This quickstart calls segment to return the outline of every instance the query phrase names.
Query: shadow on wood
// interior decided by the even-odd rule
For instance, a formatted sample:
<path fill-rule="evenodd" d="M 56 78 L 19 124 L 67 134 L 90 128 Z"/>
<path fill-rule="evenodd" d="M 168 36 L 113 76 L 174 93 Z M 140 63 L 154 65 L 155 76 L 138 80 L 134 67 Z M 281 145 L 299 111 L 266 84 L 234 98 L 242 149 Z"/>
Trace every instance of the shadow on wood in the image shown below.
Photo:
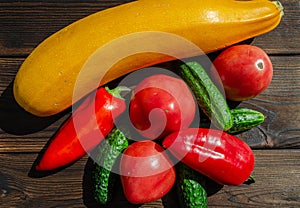
<path fill-rule="evenodd" d="M 0 98 L 0 128 L 4 131 L 11 134 L 18 135 L 23 135 L 37 132 L 45 128 L 63 116 L 67 112 L 63 112 L 53 116 L 45 117 L 41 117 L 35 116 L 27 112 L 22 108 L 21 108 L 15 100 L 13 94 L 13 82 L 11 82 L 6 89 L 2 94 Z"/>
<path fill-rule="evenodd" d="M 28 173 L 28 177 L 35 178 L 39 178 L 46 177 L 50 175 L 52 175 L 61 171 L 71 166 L 78 161 L 74 161 L 73 163 L 67 165 L 53 170 L 45 171 L 40 171 L 36 170 L 36 167 L 39 163 L 47 148 L 51 142 L 55 135 L 55 133 L 48 141 L 41 151 L 39 153 L 35 161 L 33 161 L 31 168 Z"/>
<path fill-rule="evenodd" d="M 179 204 L 180 204 L 178 192 L 177 194 L 177 189 L 176 184 L 177 186 L 176 182 L 168 194 L 163 197 L 162 200 L 164 207 L 165 208 L 173 208 L 180 207 Z M 205 178 L 204 180 L 205 182 L 204 186 L 203 186 L 206 192 L 208 197 L 213 195 L 220 191 L 224 186 L 224 185 L 219 184 L 214 181 L 210 179 L 205 176 L 201 176 Z"/>
<path fill-rule="evenodd" d="M 112 198 L 110 202 L 106 205 L 102 205 L 95 200 L 94 195 L 94 189 L 92 177 L 92 174 L 94 166 L 94 161 L 90 158 L 89 158 L 84 169 L 83 181 L 82 185 L 83 193 L 83 202 L 86 207 L 91 208 L 108 208 L 112 207 L 133 208 L 137 208 L 141 206 L 142 205 L 135 205 L 128 202 L 123 193 L 122 185 L 121 184 L 120 177 L 116 177 L 117 179 L 114 184 Z"/>

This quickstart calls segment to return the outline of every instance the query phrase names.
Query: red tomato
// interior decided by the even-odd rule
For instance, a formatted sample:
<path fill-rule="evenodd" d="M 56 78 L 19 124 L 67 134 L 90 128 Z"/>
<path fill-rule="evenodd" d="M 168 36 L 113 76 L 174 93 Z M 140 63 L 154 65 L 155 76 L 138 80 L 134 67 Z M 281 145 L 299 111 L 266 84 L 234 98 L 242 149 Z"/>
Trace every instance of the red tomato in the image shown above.
<path fill-rule="evenodd" d="M 219 74 L 221 80 L 228 100 L 239 101 L 247 100 L 256 96 L 266 89 L 270 83 L 273 75 L 273 69 L 272 64 L 267 54 L 261 49 L 255 46 L 249 45 L 236 45 L 229 48 L 225 50 L 213 61 L 213 65 Z"/>
<path fill-rule="evenodd" d="M 178 78 L 172 77 L 168 75 L 158 74 L 146 78 L 139 83 L 133 91 L 133 95 L 131 99 L 129 111 L 130 119 L 135 128 L 145 137 L 151 139 L 159 138 L 171 132 L 186 128 L 190 125 L 194 118 L 196 110 L 196 104 L 193 96 L 190 90 L 184 81 Z"/>
<path fill-rule="evenodd" d="M 120 166 L 120 170 L 121 180 L 123 188 L 124 194 L 128 201 L 134 204 L 139 204 L 156 200 L 162 197 L 167 193 L 168 193 L 174 184 L 175 180 L 175 170 L 172 162 L 171 162 L 163 148 L 156 143 L 150 140 L 145 140 L 131 144 L 124 152 L 121 159 Z"/>

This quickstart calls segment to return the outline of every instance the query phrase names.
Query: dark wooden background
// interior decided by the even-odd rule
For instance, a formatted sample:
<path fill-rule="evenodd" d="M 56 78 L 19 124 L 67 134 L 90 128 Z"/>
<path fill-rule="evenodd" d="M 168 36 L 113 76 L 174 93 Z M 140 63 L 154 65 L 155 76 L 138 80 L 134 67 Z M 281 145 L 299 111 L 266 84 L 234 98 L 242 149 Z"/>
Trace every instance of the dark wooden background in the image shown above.
<path fill-rule="evenodd" d="M 119 0 L 68 0 L 64 1 L 54 0 L 41 1 L 37 0 L 14 0 L 6 1 L 0 0 L 0 153 L 0 207 L 100 207 L 91 199 L 90 182 L 90 174 L 91 162 L 87 156 L 65 169 L 46 175 L 40 175 L 31 170 L 32 166 L 49 139 L 69 115 L 68 112 L 46 118 L 38 118 L 30 115 L 18 107 L 12 96 L 12 83 L 20 65 L 28 55 L 40 42 L 53 33 L 67 25 L 89 14 L 126 2 Z M 257 128 L 239 135 L 243 139 L 253 148 L 256 159 L 255 169 L 253 174 L 256 179 L 256 183 L 249 185 L 243 185 L 234 187 L 226 186 L 209 197 L 209 207 L 300 207 L 300 97 L 300 12 L 299 0 L 281 0 L 285 10 L 285 14 L 278 28 L 267 34 L 255 38 L 252 44 L 260 47 L 266 51 L 270 56 L 274 66 L 274 76 L 270 86 L 265 92 L 255 98 L 240 104 L 244 106 L 259 110 L 266 115 L 266 121 Z M 174 189 L 164 198 L 155 202 L 138 206 L 130 205 L 122 194 L 121 188 L 118 186 L 114 201 L 109 207 L 170 207 L 175 208 L 177 204 Z"/>

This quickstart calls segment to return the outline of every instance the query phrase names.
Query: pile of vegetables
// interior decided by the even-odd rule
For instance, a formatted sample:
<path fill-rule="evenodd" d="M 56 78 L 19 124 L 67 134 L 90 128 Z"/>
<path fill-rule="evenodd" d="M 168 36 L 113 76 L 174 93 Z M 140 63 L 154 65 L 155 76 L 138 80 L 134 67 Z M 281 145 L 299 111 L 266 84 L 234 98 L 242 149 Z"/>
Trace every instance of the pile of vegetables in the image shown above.
<path fill-rule="evenodd" d="M 217 78 L 210 76 L 204 68 L 196 60 L 182 64 L 177 70 L 179 77 L 163 74 L 154 74 L 142 79 L 132 90 L 129 97 L 129 106 L 126 106 L 126 100 L 119 95 L 124 91 L 129 91 L 128 87 L 116 87 L 113 91 L 107 88 L 100 88 L 95 92 L 95 96 L 88 96 L 61 127 L 47 148 L 36 169 L 42 171 L 56 169 L 70 164 L 92 150 L 97 150 L 93 173 L 95 199 L 100 203 L 107 204 L 112 197 L 114 184 L 117 176 L 121 178 L 124 193 L 129 202 L 139 204 L 156 200 L 167 194 L 176 182 L 183 207 L 207 207 L 207 193 L 203 185 L 206 177 L 221 185 L 240 185 L 249 179 L 254 168 L 254 156 L 251 148 L 234 134 L 251 129 L 264 121 L 264 115 L 256 110 L 244 108 L 229 108 L 227 100 L 213 80 Z M 247 71 L 240 75 L 241 80 L 250 78 L 254 72 L 266 86 L 253 85 L 253 91 L 259 93 L 266 89 L 270 81 L 264 81 L 272 75 L 272 65 L 267 55 L 252 52 L 258 56 L 249 56 L 241 61 L 243 67 L 233 67 L 221 78 L 222 84 L 224 79 L 228 80 L 232 73 L 244 70 L 245 65 L 252 66 Z M 239 50 L 235 52 L 235 56 L 226 56 L 225 63 L 220 59 L 237 46 L 229 47 L 215 59 L 220 65 L 231 67 L 227 64 L 236 64 L 244 53 L 248 54 L 252 50 L 263 51 L 257 47 L 249 45 L 238 45 Z M 138 138 L 132 138 L 123 132 L 133 131 L 128 128 L 119 128 L 113 122 L 118 118 L 127 112 L 130 120 Z M 201 122 L 194 124 L 197 114 L 197 108 L 210 119 L 212 126 L 208 128 L 201 127 Z M 241 93 L 237 99 L 241 101 L 246 99 L 250 96 Z M 242 82 L 237 88 L 241 92 L 247 91 Z M 112 170 L 114 165 L 120 163 L 117 172 Z M 189 179 L 190 175 L 196 178 L 203 178 L 198 180 Z M 226 94 L 232 90 L 225 87 Z M 258 67 L 257 60 L 262 60 Z"/>
<path fill-rule="evenodd" d="M 128 146 L 123 149 L 123 142 L 117 143 L 125 138 L 124 134 L 115 137 L 115 142 L 109 144 L 111 149 L 120 149 L 118 157 L 110 158 L 105 162 L 115 162 L 120 159 L 119 171 L 116 177 L 120 176 L 124 193 L 129 202 L 139 204 L 156 200 L 166 195 L 175 184 L 183 207 L 207 207 L 207 195 L 203 184 L 206 177 L 221 185 L 240 185 L 249 179 L 254 168 L 254 156 L 250 147 L 244 142 L 232 134 L 248 130 L 264 122 L 264 115 L 256 110 L 241 108 L 230 109 L 227 102 L 206 71 L 198 62 L 189 62 L 182 65 L 179 70 L 183 79 L 163 74 L 152 75 L 142 80 L 133 90 L 130 97 L 129 110 L 129 117 L 135 129 L 139 134 L 138 138 L 127 137 Z M 105 188 L 95 185 L 97 201 L 106 204 L 111 192 L 110 182 L 106 180 L 108 173 L 103 175 L 103 169 L 93 172 L 94 180 L 106 184 Z M 212 128 L 199 127 L 193 127 L 192 121 L 194 120 L 196 103 L 198 103 L 200 110 L 208 116 L 213 124 Z M 111 155 L 100 145 L 99 151 L 103 158 L 107 155 Z M 99 191 L 101 196 L 107 192 L 105 200 L 99 200 Z M 115 126 L 115 131 L 130 131 L 130 129 L 119 129 Z M 268 65 L 264 70 L 272 70 Z M 241 47 L 249 48 L 249 44 Z M 112 166 L 104 171 L 112 170 Z M 251 70 L 259 70 L 254 68 Z"/>
<path fill-rule="evenodd" d="M 14 95 L 18 103 L 27 111 L 38 116 L 50 116 L 62 111 L 73 105 L 74 111 L 54 135 L 36 167 L 37 171 L 47 171 L 65 167 L 75 162 L 88 152 L 97 151 L 93 172 L 94 192 L 96 201 L 105 205 L 111 200 L 113 187 L 116 177 L 120 177 L 124 193 L 129 202 L 138 204 L 156 200 L 166 195 L 175 184 L 183 207 L 207 207 L 206 179 L 221 185 L 239 185 L 252 178 L 251 174 L 254 168 L 254 155 L 250 147 L 235 135 L 241 132 L 246 131 L 264 122 L 264 114 L 253 109 L 229 107 L 228 101 L 243 101 L 253 98 L 265 90 L 271 82 L 273 73 L 272 64 L 267 54 L 256 46 L 237 43 L 270 31 L 278 25 L 283 13 L 281 3 L 264 0 L 252 1 L 214 0 L 210 1 L 188 0 L 189 1 L 166 0 L 143 1 L 139 0 L 96 13 L 72 24 L 51 36 L 39 45 L 23 63 L 16 77 L 14 85 Z M 76 98 L 72 100 L 73 91 L 81 69 L 87 60 L 98 48 L 105 47 L 113 40 L 126 35 L 146 31 L 157 31 L 179 35 L 202 49 L 202 54 L 186 48 L 179 48 L 175 45 L 142 41 L 150 52 L 132 54 L 114 65 L 106 75 L 105 67 L 91 64 L 89 75 L 79 81 L 84 86 Z M 157 74 L 146 77 L 135 86 L 124 86 L 110 90 L 106 84 L 133 71 L 167 61 L 216 52 L 221 52 L 212 62 L 211 68 L 203 66 L 195 60 L 182 63 L 179 67 L 174 69 L 178 75 Z M 132 128 L 119 128 L 115 122 L 127 113 Z M 150 50 L 162 46 L 171 51 L 176 51 L 179 57 L 173 57 Z M 198 119 L 200 115 L 208 118 L 212 126 L 207 127 Z M 103 78 L 95 89 L 92 84 L 99 77 Z M 124 91 L 131 95 L 126 97 L 121 96 Z M 129 136 L 133 128 L 136 134 Z M 118 163 L 117 172 L 112 169 Z M 109 58 L 110 52 L 102 56 Z"/>

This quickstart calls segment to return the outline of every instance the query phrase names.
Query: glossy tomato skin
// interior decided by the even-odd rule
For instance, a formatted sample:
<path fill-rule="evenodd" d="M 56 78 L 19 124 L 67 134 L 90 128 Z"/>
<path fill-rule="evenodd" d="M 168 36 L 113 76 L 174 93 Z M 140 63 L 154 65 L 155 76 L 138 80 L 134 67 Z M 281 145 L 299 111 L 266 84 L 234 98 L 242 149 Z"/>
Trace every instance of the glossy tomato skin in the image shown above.
<path fill-rule="evenodd" d="M 273 69 L 272 64 L 268 56 L 261 48 L 251 45 L 242 44 L 244 45 L 238 45 L 232 46 L 224 50 L 213 62 L 213 66 L 217 71 L 223 84 L 226 95 L 227 100 L 240 101 L 247 100 L 256 96 L 262 92 L 267 88 L 271 81 L 273 74 Z"/>
<path fill-rule="evenodd" d="M 124 152 L 121 158 L 120 167 L 120 173 L 124 194 L 128 201 L 134 204 L 139 204 L 153 201 L 158 199 L 162 197 L 170 191 L 175 182 L 175 170 L 171 161 L 168 157 L 166 153 L 163 148 L 153 141 L 147 140 L 132 143 Z"/>
<path fill-rule="evenodd" d="M 131 98 L 129 110 L 130 119 L 134 127 L 145 137 L 151 139 L 156 139 L 175 131 L 186 128 L 191 124 L 194 118 L 196 110 L 196 104 L 193 95 L 185 82 L 181 79 L 162 74 L 157 74 L 146 78 L 139 83 L 134 90 Z"/>

